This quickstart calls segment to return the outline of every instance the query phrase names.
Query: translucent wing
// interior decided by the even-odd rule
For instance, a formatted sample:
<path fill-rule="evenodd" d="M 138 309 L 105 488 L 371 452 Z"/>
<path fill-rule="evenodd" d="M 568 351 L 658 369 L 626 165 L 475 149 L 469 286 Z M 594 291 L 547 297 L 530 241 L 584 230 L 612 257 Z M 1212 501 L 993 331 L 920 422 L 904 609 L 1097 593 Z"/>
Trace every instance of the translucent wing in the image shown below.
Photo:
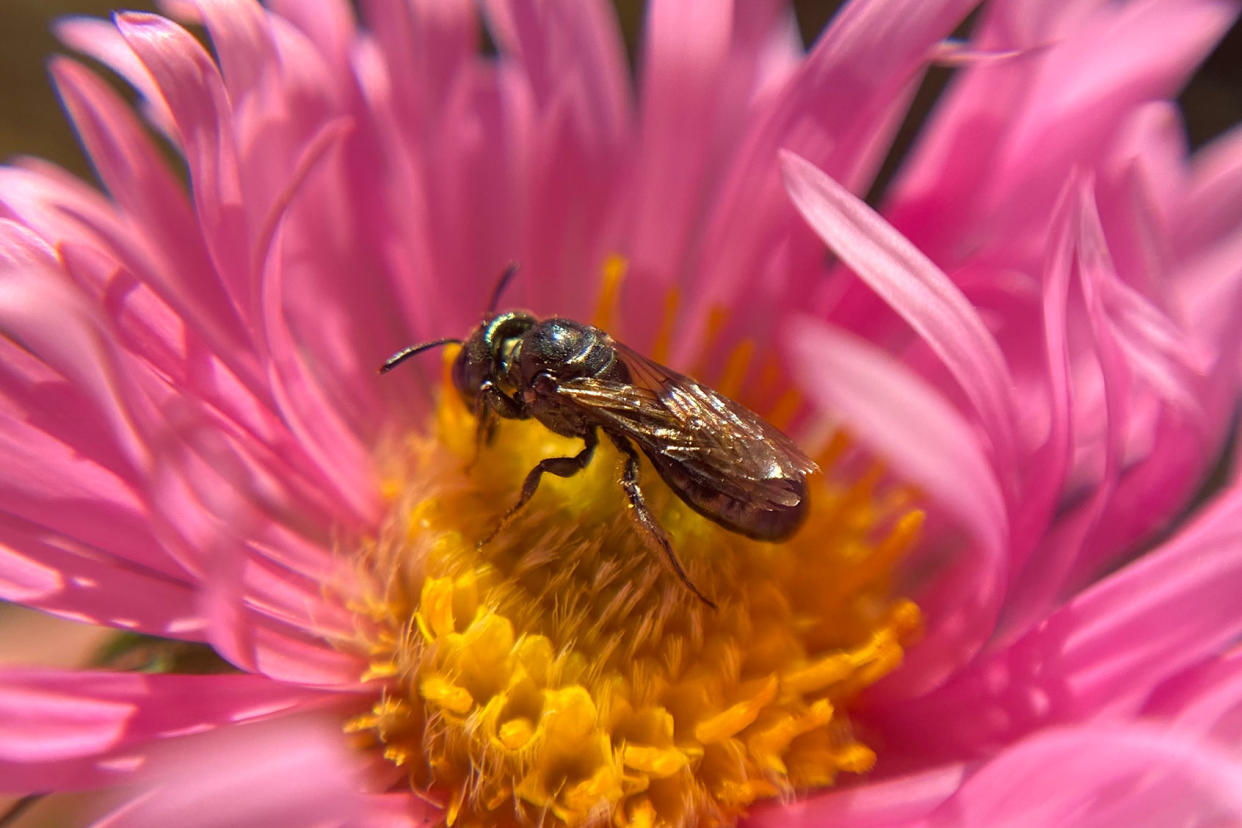
<path fill-rule="evenodd" d="M 689 503 L 719 519 L 723 507 L 717 505 L 720 496 L 760 511 L 785 511 L 799 507 L 805 494 L 804 478 L 818 467 L 792 440 L 749 409 L 679 373 L 646 358 L 623 345 L 614 343 L 619 357 L 629 369 L 632 381 L 625 383 L 588 378 L 561 381 L 556 394 L 601 426 L 620 432 L 637 442 L 663 477 Z M 705 506 L 703 493 L 711 493 L 711 502 Z"/>

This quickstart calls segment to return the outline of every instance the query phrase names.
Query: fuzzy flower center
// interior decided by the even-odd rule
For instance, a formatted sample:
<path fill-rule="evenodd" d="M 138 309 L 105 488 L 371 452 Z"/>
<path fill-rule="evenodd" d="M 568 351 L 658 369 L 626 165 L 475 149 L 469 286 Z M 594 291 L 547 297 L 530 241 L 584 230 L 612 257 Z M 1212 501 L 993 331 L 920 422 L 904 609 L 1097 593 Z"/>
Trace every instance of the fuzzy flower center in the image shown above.
<path fill-rule="evenodd" d="M 856 695 L 896 667 L 920 617 L 914 604 L 890 596 L 892 566 L 915 540 L 922 517 L 902 491 L 878 489 L 879 473 L 841 482 L 831 471 L 841 440 L 818 459 L 829 475 L 811 478 L 810 516 L 795 538 L 781 545 L 753 541 L 719 527 L 682 503 L 644 462 L 641 480 L 647 499 L 694 584 L 718 602 L 716 611 L 695 598 L 644 542 L 629 516 L 619 481 L 620 456 L 604 444 L 586 470 L 567 480 L 546 475 L 532 501 L 498 536 L 478 547 L 513 501 L 527 472 L 542 458 L 575 454 L 582 442 L 557 436 L 533 421 L 502 421 L 494 440 L 476 456 L 476 422 L 447 384 L 427 430 L 409 436 L 392 463 L 390 520 L 362 557 L 374 589 L 358 610 L 368 617 L 369 676 L 385 688 L 371 711 L 349 722 L 349 730 L 371 735 L 386 757 L 407 772 L 410 785 L 443 803 L 448 824 L 729 825 L 757 800 L 833 784 L 839 773 L 866 773 L 876 758 L 854 735 L 846 712 Z"/>

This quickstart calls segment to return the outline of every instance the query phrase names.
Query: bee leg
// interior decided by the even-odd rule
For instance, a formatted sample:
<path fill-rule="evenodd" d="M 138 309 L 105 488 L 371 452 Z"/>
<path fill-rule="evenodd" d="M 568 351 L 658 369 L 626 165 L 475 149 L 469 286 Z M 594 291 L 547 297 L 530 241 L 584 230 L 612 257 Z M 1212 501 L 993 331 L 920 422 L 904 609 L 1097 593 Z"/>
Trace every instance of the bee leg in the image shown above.
<path fill-rule="evenodd" d="M 484 445 L 490 445 L 495 434 L 497 423 L 496 412 L 503 416 L 516 419 L 523 419 L 523 412 L 519 403 L 506 395 L 490 379 L 482 383 L 475 399 L 474 412 L 477 422 L 475 449 L 474 455 L 466 468 L 468 473 L 477 463 Z"/>
<path fill-rule="evenodd" d="M 475 467 L 481 455 L 483 447 L 491 444 L 496 430 L 497 422 L 494 410 L 485 405 L 475 407 L 480 409 L 476 414 L 477 424 L 475 446 L 473 456 L 465 468 L 468 474 Z"/>
<path fill-rule="evenodd" d="M 584 448 L 574 457 L 556 457 L 543 459 L 530 471 L 524 481 L 519 499 L 506 513 L 492 530 L 477 546 L 482 547 L 490 543 L 529 501 L 534 495 L 544 473 L 551 473 L 557 476 L 568 478 L 582 471 L 590 461 L 598 442 L 598 437 L 594 429 L 583 434 Z"/>
<path fill-rule="evenodd" d="M 633 511 L 633 516 L 650 543 L 657 545 L 674 573 L 689 590 L 700 600 L 714 610 L 718 609 L 717 605 L 695 586 L 682 566 L 673 549 L 666 533 L 647 506 L 638 483 L 639 457 L 631 443 L 625 438 L 609 433 L 609 437 L 625 458 L 620 484 L 626 493 Z"/>

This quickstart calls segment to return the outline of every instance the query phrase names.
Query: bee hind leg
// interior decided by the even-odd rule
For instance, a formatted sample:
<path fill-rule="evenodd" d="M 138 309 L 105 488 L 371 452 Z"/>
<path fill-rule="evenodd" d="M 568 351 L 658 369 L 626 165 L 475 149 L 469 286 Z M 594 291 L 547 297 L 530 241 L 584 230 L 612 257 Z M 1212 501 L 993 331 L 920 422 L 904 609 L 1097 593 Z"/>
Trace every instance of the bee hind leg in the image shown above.
<path fill-rule="evenodd" d="M 613 434 L 608 434 L 610 438 L 624 457 L 624 464 L 620 483 L 628 498 L 633 511 L 633 517 L 649 544 L 655 544 L 663 554 L 665 560 L 679 580 L 700 600 L 713 610 L 718 609 L 717 605 L 702 592 L 691 580 L 679 561 L 663 528 L 648 508 L 638 483 L 639 457 L 637 452 L 628 440 Z"/>
<path fill-rule="evenodd" d="M 486 537 L 477 543 L 480 548 L 490 543 L 530 500 L 534 495 L 544 473 L 550 473 L 560 477 L 568 478 L 580 472 L 589 464 L 598 443 L 598 437 L 593 429 L 583 435 L 584 447 L 578 454 L 571 457 L 556 457 L 543 459 L 530 471 L 524 481 L 519 499 L 505 514 Z"/>

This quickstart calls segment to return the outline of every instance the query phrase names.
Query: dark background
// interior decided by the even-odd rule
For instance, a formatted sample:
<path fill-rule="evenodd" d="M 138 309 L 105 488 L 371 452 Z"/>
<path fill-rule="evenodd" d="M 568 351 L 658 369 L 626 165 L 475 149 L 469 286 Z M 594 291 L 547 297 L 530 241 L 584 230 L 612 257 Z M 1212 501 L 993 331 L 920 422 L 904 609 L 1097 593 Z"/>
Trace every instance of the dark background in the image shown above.
<path fill-rule="evenodd" d="M 0 162 L 22 153 L 49 158 L 83 176 L 91 175 L 50 84 L 46 69 L 47 57 L 63 50 L 51 35 L 50 22 L 59 16 L 75 14 L 106 16 L 113 8 L 153 9 L 154 2 L 126 3 L 122 0 L 0 0 L 0 89 L 4 89 L 3 117 L 0 121 Z M 1235 26 L 1181 95 L 1192 145 L 1198 146 L 1242 120 L 1242 27 Z M 920 120 L 949 74 L 946 70 L 932 70 L 893 155 L 897 159 L 916 131 Z M 813 39 L 839 3 L 832 0 L 797 0 L 795 4 L 806 40 Z M 632 53 L 642 14 L 643 0 L 615 0 Z"/>

